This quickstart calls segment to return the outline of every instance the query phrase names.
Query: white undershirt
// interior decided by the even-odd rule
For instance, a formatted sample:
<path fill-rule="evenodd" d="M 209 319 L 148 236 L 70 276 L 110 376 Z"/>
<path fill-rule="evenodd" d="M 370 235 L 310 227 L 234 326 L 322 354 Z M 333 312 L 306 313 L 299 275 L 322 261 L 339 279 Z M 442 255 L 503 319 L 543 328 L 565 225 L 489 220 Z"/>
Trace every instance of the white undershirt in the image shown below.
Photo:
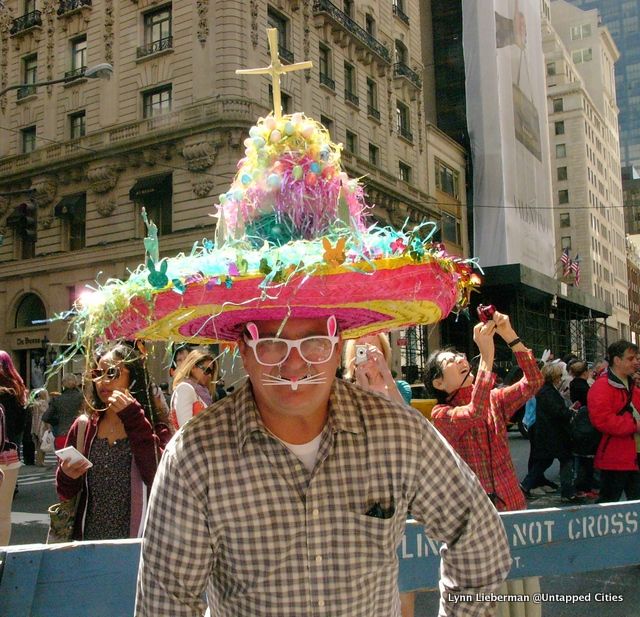
<path fill-rule="evenodd" d="M 279 439 L 303 464 L 307 470 L 311 473 L 314 469 L 319 449 L 322 433 L 320 433 L 312 440 L 304 444 L 291 444 L 281 439 Z"/>

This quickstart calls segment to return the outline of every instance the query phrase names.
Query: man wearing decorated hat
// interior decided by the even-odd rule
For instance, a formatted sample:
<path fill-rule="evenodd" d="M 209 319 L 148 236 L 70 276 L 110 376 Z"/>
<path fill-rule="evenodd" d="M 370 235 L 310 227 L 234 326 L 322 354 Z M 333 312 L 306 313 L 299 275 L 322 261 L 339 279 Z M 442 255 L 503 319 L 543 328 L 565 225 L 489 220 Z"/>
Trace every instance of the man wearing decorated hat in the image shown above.
<path fill-rule="evenodd" d="M 299 66 L 279 64 L 275 31 L 270 31 L 271 66 L 248 71 L 273 73 L 275 111 L 251 128 L 231 189 L 219 197 L 215 243 L 205 240 L 187 255 L 161 260 L 153 232 L 146 240 L 147 263 L 126 281 L 110 281 L 80 308 L 75 323 L 79 344 L 89 345 L 93 337 L 236 344 L 249 378 L 244 385 L 185 424 L 165 450 L 151 494 L 141 555 L 136 605 L 137 617 L 201 616 L 207 606 L 218 617 L 400 616 L 397 551 L 409 510 L 432 540 L 442 542 L 441 615 L 490 615 L 491 603 L 461 599 L 495 590 L 510 570 L 510 558 L 505 533 L 497 513 L 473 473 L 417 411 L 335 378 L 343 340 L 382 330 L 436 322 L 467 303 L 469 291 L 478 283 L 469 265 L 428 241 L 435 227 L 428 223 L 400 231 L 369 224 L 362 186 L 341 169 L 340 146 L 332 143 L 325 128 L 302 114 L 280 115 L 278 76 Z"/>

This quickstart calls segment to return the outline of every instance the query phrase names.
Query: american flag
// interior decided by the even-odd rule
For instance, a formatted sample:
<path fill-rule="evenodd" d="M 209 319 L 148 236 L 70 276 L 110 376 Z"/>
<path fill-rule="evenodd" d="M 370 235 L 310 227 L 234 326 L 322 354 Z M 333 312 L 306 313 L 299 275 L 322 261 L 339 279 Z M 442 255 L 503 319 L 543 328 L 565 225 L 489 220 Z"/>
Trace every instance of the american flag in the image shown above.
<path fill-rule="evenodd" d="M 562 253 L 560 260 L 562 264 L 563 268 L 562 276 L 567 276 L 571 270 L 571 260 L 569 254 L 569 249 L 565 248 Z"/>
<path fill-rule="evenodd" d="M 577 253 L 575 259 L 571 261 L 570 266 L 570 270 L 574 273 L 575 277 L 575 287 L 579 286 L 580 278 L 580 269 L 579 256 Z"/>

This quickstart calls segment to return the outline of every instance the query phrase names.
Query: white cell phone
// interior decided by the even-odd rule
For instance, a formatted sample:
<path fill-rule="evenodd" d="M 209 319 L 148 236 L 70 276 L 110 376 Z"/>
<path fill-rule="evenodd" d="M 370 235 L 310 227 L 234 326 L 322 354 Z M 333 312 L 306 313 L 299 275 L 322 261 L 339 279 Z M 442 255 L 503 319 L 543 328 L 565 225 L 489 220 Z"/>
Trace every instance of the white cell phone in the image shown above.
<path fill-rule="evenodd" d="M 94 465 L 82 453 L 73 446 L 68 446 L 66 447 L 55 451 L 55 453 L 60 459 L 64 461 L 68 461 L 72 463 L 83 461 L 87 463 L 90 468 Z"/>
<path fill-rule="evenodd" d="M 367 345 L 355 345 L 355 364 L 359 364 L 363 363 L 367 361 Z"/>

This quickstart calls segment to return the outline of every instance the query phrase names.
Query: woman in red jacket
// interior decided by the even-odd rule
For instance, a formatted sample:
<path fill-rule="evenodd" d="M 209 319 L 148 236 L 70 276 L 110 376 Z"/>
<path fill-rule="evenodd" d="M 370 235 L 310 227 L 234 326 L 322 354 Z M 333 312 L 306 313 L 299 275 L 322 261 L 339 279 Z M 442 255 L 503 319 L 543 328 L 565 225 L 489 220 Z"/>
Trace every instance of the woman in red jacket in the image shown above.
<path fill-rule="evenodd" d="M 142 532 L 147 500 L 165 441 L 170 436 L 161 424 L 162 431 L 154 431 L 156 415 L 150 383 L 142 355 L 138 350 L 124 344 L 119 344 L 99 357 L 91 375 L 94 393 L 93 410 L 86 427 L 84 443 L 76 444 L 80 422 L 87 422 L 86 417 L 76 419 L 68 433 L 66 445 L 76 446 L 92 463 L 62 461 L 56 473 L 57 492 L 60 499 L 69 499 L 80 493 L 73 538 L 80 540 L 95 540 L 139 537 Z"/>

